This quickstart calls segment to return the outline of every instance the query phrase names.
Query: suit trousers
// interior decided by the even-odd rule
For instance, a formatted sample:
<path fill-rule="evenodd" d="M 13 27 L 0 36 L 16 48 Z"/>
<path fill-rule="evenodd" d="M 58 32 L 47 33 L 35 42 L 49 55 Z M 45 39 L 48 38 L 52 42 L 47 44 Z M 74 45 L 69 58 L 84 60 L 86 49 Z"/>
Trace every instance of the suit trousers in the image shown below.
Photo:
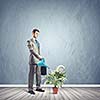
<path fill-rule="evenodd" d="M 34 76 L 35 73 L 36 75 L 36 87 L 39 88 L 40 88 L 41 80 L 41 67 L 38 66 L 33 64 L 29 64 L 29 68 L 28 81 L 28 88 L 29 90 L 33 90 Z"/>

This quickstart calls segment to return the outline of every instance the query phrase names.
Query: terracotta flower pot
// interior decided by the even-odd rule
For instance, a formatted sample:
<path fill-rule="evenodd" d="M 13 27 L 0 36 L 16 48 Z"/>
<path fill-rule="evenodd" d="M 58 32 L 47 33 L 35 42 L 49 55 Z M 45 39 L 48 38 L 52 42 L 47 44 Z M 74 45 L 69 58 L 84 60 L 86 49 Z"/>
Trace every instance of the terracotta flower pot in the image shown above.
<path fill-rule="evenodd" d="M 58 88 L 57 87 L 53 87 L 53 94 L 57 94 L 58 92 Z"/>

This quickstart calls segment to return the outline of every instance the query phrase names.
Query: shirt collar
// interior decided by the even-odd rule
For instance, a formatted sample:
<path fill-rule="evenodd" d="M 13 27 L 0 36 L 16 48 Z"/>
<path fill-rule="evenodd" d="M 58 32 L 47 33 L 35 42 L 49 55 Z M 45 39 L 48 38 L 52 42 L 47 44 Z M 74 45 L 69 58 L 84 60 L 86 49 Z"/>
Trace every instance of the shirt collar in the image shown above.
<path fill-rule="evenodd" d="M 33 37 L 34 38 L 32 38 L 34 42 L 35 40 L 37 39 Z"/>

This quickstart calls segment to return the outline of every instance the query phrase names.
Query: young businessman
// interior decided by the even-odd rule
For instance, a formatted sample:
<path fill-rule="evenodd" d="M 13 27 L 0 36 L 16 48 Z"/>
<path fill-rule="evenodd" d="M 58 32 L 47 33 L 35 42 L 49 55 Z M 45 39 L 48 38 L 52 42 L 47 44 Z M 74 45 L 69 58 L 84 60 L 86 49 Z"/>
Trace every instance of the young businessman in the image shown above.
<path fill-rule="evenodd" d="M 33 92 L 33 87 L 34 75 L 36 72 L 36 91 L 43 92 L 45 91 L 40 87 L 41 81 L 41 67 L 39 66 L 37 66 L 37 62 L 43 59 L 41 55 L 40 57 L 40 45 L 38 41 L 37 42 L 37 38 L 40 33 L 41 32 L 37 29 L 33 29 L 32 34 L 32 38 L 26 42 L 29 44 L 27 45 L 29 49 L 30 53 L 29 60 L 29 68 L 28 83 L 28 93 L 33 94 L 35 94 L 34 90 Z"/>

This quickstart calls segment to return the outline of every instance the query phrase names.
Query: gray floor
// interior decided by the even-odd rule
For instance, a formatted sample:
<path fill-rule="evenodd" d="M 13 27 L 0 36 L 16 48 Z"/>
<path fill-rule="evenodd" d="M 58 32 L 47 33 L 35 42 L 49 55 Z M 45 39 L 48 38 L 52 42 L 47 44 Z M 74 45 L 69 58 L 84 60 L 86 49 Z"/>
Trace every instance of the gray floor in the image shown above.
<path fill-rule="evenodd" d="M 44 87 L 45 91 L 44 93 L 37 92 L 35 91 L 36 94 L 35 95 L 31 95 L 28 93 L 27 92 L 27 88 L 0 88 L 0 100 L 100 100 L 100 88 L 67 88 L 63 87 L 65 88 L 59 88 L 59 90 L 58 94 L 53 94 L 52 92 L 52 88 L 45 88 Z"/>

